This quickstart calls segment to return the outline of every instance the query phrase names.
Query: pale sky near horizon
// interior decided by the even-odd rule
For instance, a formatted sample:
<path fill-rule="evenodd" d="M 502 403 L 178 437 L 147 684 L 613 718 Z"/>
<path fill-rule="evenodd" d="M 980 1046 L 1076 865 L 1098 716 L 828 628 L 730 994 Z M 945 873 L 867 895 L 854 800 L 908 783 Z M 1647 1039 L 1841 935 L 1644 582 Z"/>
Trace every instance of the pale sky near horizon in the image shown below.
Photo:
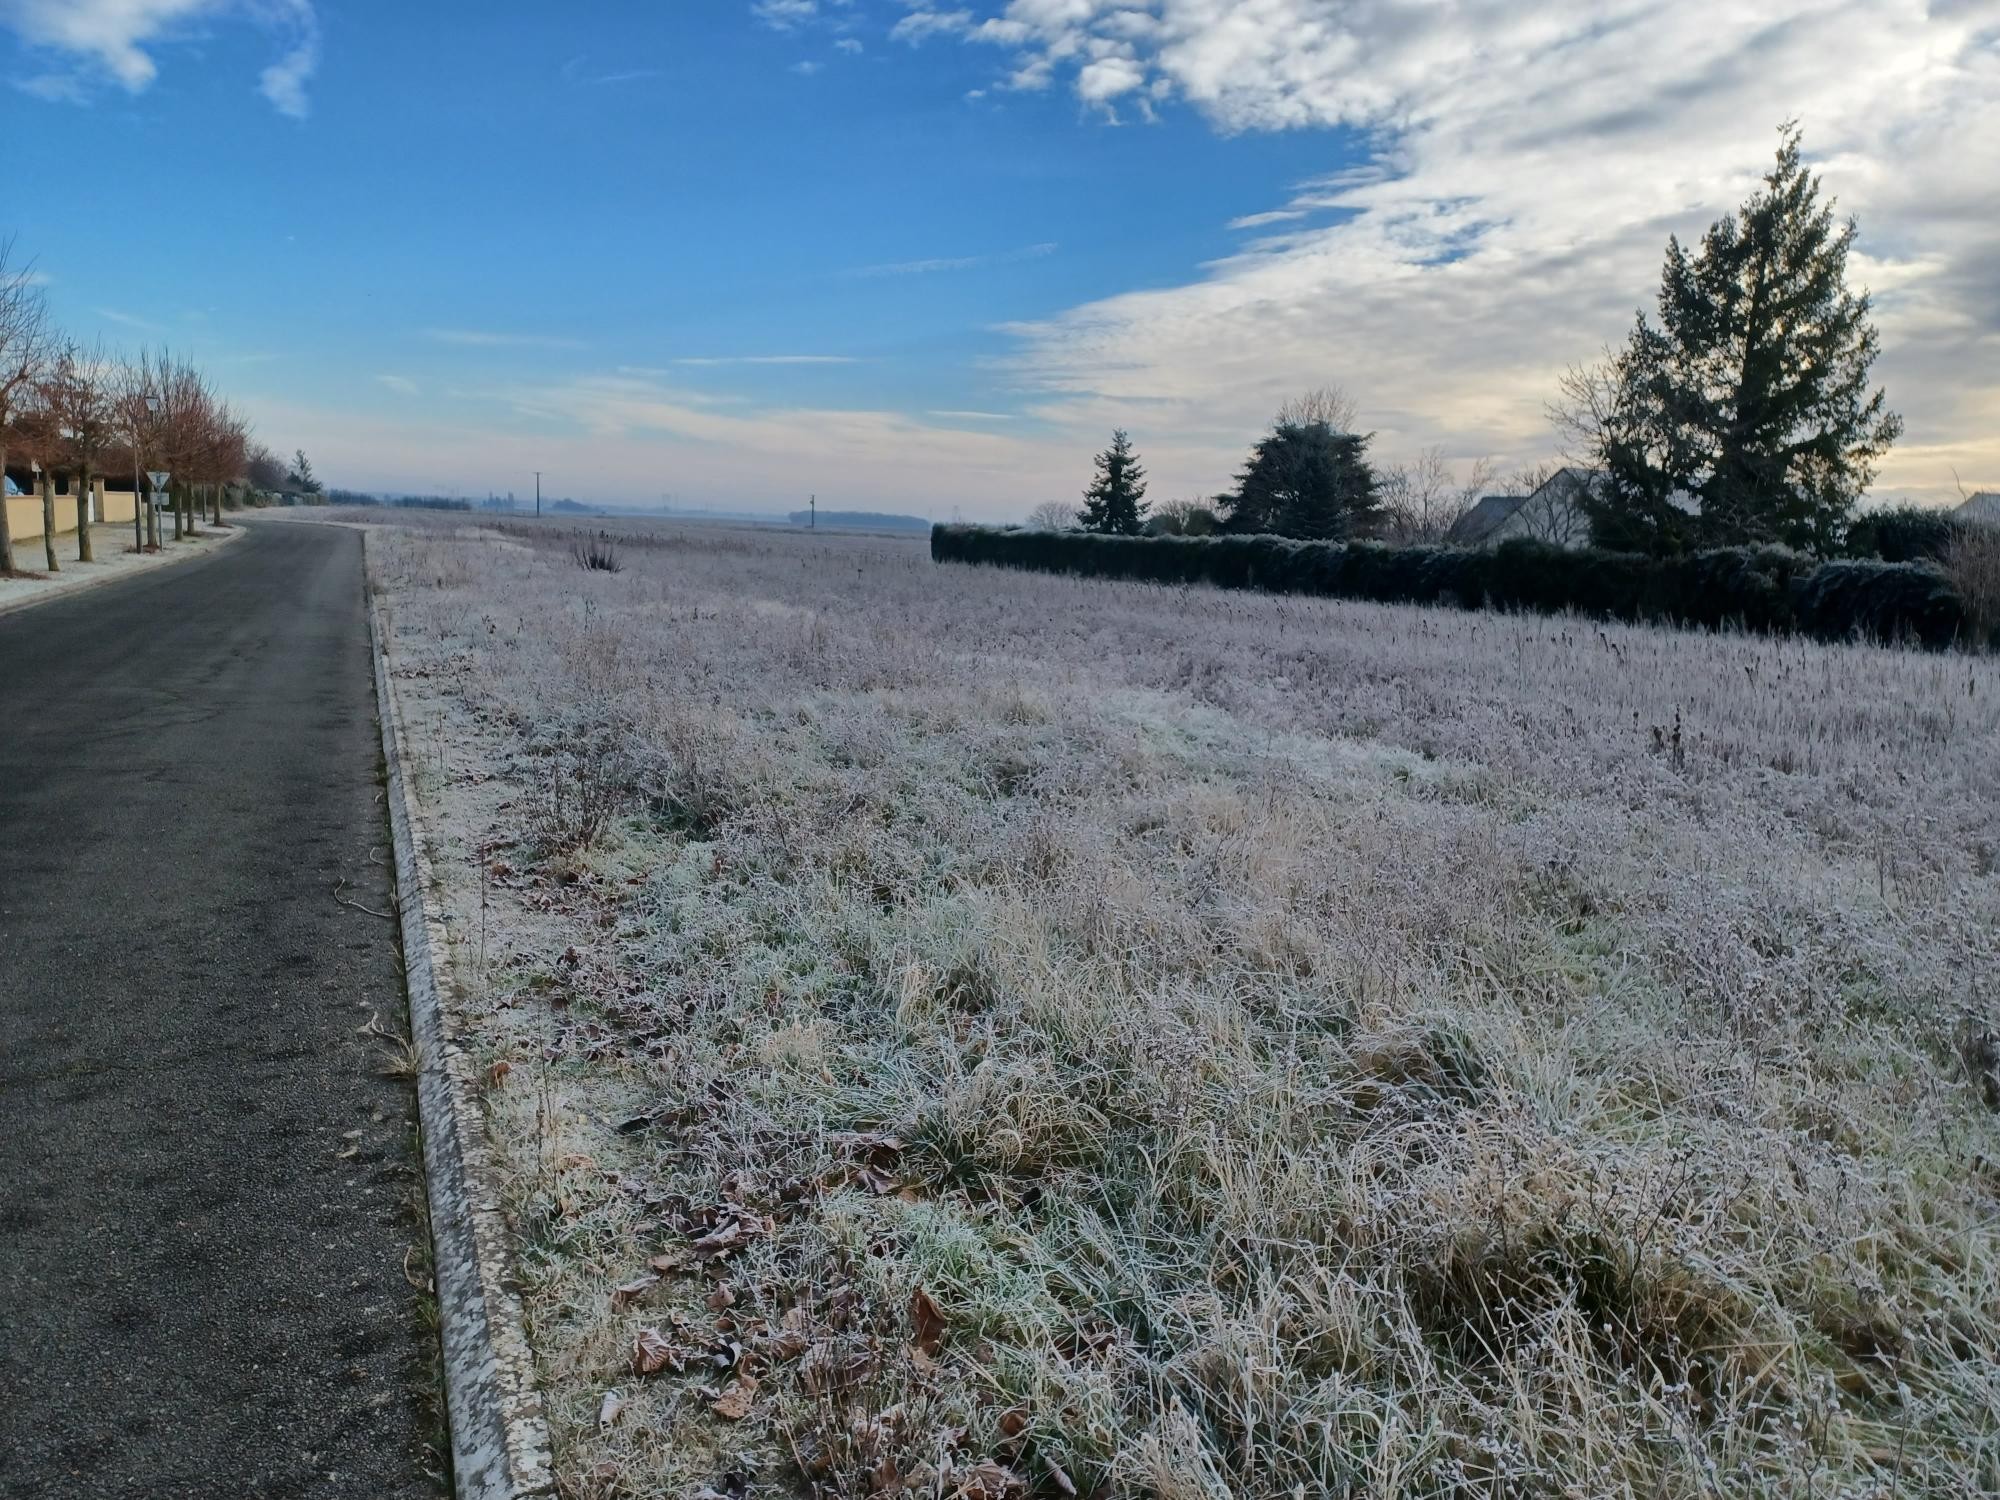
<path fill-rule="evenodd" d="M 804 503 L 1005 520 L 1079 492 L 1111 427 L 1130 428 L 1161 498 L 1217 492 L 1285 395 L 1329 381 L 1348 388 L 1384 462 L 1439 444 L 1460 465 L 1486 454 L 1504 470 L 1555 455 L 1544 408 L 1562 368 L 1623 339 L 1635 310 L 1652 305 L 1667 235 L 1693 236 L 1752 189 L 1791 117 L 1829 191 L 1861 224 L 1851 276 L 1874 292 L 1884 351 L 1876 373 L 1908 424 L 1875 495 L 1938 502 L 2000 483 L 2000 0 L 1769 0 L 1750 6 L 1630 0 L 1525 7 L 1503 0 L 716 0 L 672 6 L 613 0 L 586 7 L 456 0 L 0 0 L 0 233 L 34 261 L 63 325 L 112 345 L 168 344 L 197 358 L 275 449 L 305 448 L 328 482 L 360 488 L 528 495 L 539 468 L 551 493 L 609 502 L 788 510 Z"/>

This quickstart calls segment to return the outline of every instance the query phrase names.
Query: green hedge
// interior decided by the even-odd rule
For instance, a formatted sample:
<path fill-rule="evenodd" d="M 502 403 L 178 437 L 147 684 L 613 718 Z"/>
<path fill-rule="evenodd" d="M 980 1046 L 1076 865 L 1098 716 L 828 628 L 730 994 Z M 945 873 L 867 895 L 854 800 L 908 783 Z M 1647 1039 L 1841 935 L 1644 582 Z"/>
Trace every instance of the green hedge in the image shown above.
<path fill-rule="evenodd" d="M 1946 647 L 1969 637 L 1966 607 L 1944 575 L 1928 564 L 1863 561 L 1822 562 L 1776 547 L 1724 549 L 1662 558 L 1513 539 L 1489 550 L 1294 541 L 1276 536 L 1138 537 L 940 524 L 931 531 L 933 560 L 1006 566 L 1091 577 L 1264 590 L 1376 601 L 1585 614 L 1592 617 L 1800 633 L 1834 641 L 1860 635 Z"/>

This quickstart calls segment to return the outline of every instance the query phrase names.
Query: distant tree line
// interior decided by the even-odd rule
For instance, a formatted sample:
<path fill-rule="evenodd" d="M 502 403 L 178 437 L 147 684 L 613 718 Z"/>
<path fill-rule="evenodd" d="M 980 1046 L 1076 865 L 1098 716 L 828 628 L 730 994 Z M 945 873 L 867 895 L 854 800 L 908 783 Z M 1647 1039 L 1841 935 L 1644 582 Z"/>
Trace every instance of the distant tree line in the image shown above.
<path fill-rule="evenodd" d="M 1869 375 L 1880 347 L 1867 294 L 1847 287 L 1847 264 L 1857 225 L 1840 219 L 1803 163 L 1799 130 L 1788 123 L 1764 183 L 1734 214 L 1717 221 L 1695 247 L 1669 239 L 1654 318 L 1639 314 L 1624 347 L 1565 375 L 1549 412 L 1572 463 L 1590 475 L 1575 504 L 1521 515 L 1517 527 L 1542 540 L 1663 556 L 1728 546 L 1775 544 L 1833 557 L 1881 539 L 1884 555 L 1935 555 L 1945 542 L 1935 533 L 1919 543 L 1920 522 L 1857 518 L 1857 504 L 1903 425 Z M 1120 429 L 1100 454 L 1080 508 L 1045 502 L 1030 517 L 1031 527 L 1112 535 L 1270 535 L 1322 541 L 1373 539 L 1413 545 L 1441 541 L 1495 477 L 1490 463 L 1475 461 L 1461 483 L 1441 450 L 1429 449 L 1411 464 L 1378 467 L 1352 401 L 1335 386 L 1286 402 L 1225 493 L 1148 507 L 1144 469 L 1129 433 Z M 1514 476 L 1516 494 L 1531 494 L 1557 471 L 1553 464 Z"/>

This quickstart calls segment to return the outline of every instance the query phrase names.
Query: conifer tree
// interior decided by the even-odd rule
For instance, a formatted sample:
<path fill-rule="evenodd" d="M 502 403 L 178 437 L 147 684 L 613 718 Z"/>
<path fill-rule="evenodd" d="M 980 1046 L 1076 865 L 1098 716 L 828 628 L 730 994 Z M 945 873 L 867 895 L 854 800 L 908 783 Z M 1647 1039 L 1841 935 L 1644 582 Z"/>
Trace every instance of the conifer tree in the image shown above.
<path fill-rule="evenodd" d="M 1228 510 L 1227 529 L 1234 532 L 1262 532 L 1319 540 L 1344 540 L 1368 533 L 1380 515 L 1381 506 L 1374 474 L 1366 456 L 1369 435 L 1334 431 L 1325 421 L 1298 422 L 1280 419 L 1269 434 L 1257 443 L 1232 495 L 1221 498 Z"/>
<path fill-rule="evenodd" d="M 1785 125 L 1774 165 L 1760 189 L 1732 216 L 1715 222 L 1694 251 L 1670 239 L 1660 287 L 1657 328 L 1641 314 L 1624 349 L 1602 371 L 1572 372 L 1556 412 L 1608 479 L 1588 503 L 1601 541 L 1648 550 L 1772 541 L 1823 553 L 1837 547 L 1852 509 L 1903 426 L 1868 377 L 1879 347 L 1867 293 L 1848 290 L 1845 273 L 1856 222 L 1835 223 L 1832 200 L 1821 201 L 1819 179 L 1802 164 L 1798 128 Z"/>
<path fill-rule="evenodd" d="M 1077 516 L 1084 530 L 1110 534 L 1137 535 L 1142 531 L 1146 517 L 1144 472 L 1133 449 L 1127 431 L 1115 429 L 1111 446 L 1095 457 L 1096 477 L 1084 493 L 1084 504 Z"/>

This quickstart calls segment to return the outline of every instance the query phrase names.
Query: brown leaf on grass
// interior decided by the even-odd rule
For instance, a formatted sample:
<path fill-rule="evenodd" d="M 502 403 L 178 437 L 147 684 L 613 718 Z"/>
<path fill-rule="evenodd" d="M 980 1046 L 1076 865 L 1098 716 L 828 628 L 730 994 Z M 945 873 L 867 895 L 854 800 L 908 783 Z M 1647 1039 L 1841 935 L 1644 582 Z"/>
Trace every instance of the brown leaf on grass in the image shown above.
<path fill-rule="evenodd" d="M 612 1389 L 604 1393 L 600 1403 L 597 1419 L 600 1430 L 607 1429 L 618 1419 L 624 1409 L 626 1403 L 620 1392 Z"/>
<path fill-rule="evenodd" d="M 1026 1493 L 1026 1485 L 1012 1470 L 989 1458 L 963 1472 L 958 1488 L 953 1492 L 954 1500 L 1008 1500 Z"/>
<path fill-rule="evenodd" d="M 487 1071 L 487 1083 L 489 1088 L 497 1088 L 512 1070 L 511 1061 L 501 1060 L 492 1064 Z"/>
<path fill-rule="evenodd" d="M 743 1374 L 711 1403 L 711 1411 L 728 1421 L 740 1421 L 749 1415 L 753 1405 L 758 1383 L 753 1377 Z"/>
<path fill-rule="evenodd" d="M 623 1306 L 637 1299 L 658 1285 L 660 1277 L 650 1274 L 629 1281 L 614 1288 L 612 1294 L 612 1304 L 614 1308 Z"/>
<path fill-rule="evenodd" d="M 722 1281 L 709 1294 L 706 1300 L 706 1305 L 710 1311 L 720 1312 L 734 1305 L 737 1299 L 730 1282 Z"/>
<path fill-rule="evenodd" d="M 913 1346 L 923 1354 L 934 1358 L 938 1353 L 946 1327 L 945 1317 L 924 1289 L 918 1287 L 913 1291 L 909 1307 L 909 1314 L 913 1332 Z"/>
<path fill-rule="evenodd" d="M 648 1261 L 649 1269 L 662 1276 L 676 1273 L 685 1266 L 686 1256 L 677 1250 L 651 1256 Z"/>
<path fill-rule="evenodd" d="M 998 1424 L 1002 1435 L 1009 1439 L 1018 1438 L 1027 1428 L 1031 1419 L 1027 1407 L 1015 1407 L 1002 1414 Z"/>
<path fill-rule="evenodd" d="M 755 1238 L 770 1232 L 771 1222 L 763 1216 L 737 1209 L 725 1211 L 713 1229 L 691 1242 L 692 1251 L 705 1259 L 715 1259 L 734 1253 Z"/>
<path fill-rule="evenodd" d="M 685 1356 L 656 1328 L 646 1327 L 640 1329 L 634 1338 L 632 1360 L 633 1371 L 642 1376 L 651 1375 L 669 1367 L 677 1374 L 684 1368 Z"/>
<path fill-rule="evenodd" d="M 781 1362 L 795 1358 L 805 1351 L 809 1342 L 804 1332 L 796 1329 L 785 1329 L 761 1341 L 760 1350 L 772 1362 Z"/>

